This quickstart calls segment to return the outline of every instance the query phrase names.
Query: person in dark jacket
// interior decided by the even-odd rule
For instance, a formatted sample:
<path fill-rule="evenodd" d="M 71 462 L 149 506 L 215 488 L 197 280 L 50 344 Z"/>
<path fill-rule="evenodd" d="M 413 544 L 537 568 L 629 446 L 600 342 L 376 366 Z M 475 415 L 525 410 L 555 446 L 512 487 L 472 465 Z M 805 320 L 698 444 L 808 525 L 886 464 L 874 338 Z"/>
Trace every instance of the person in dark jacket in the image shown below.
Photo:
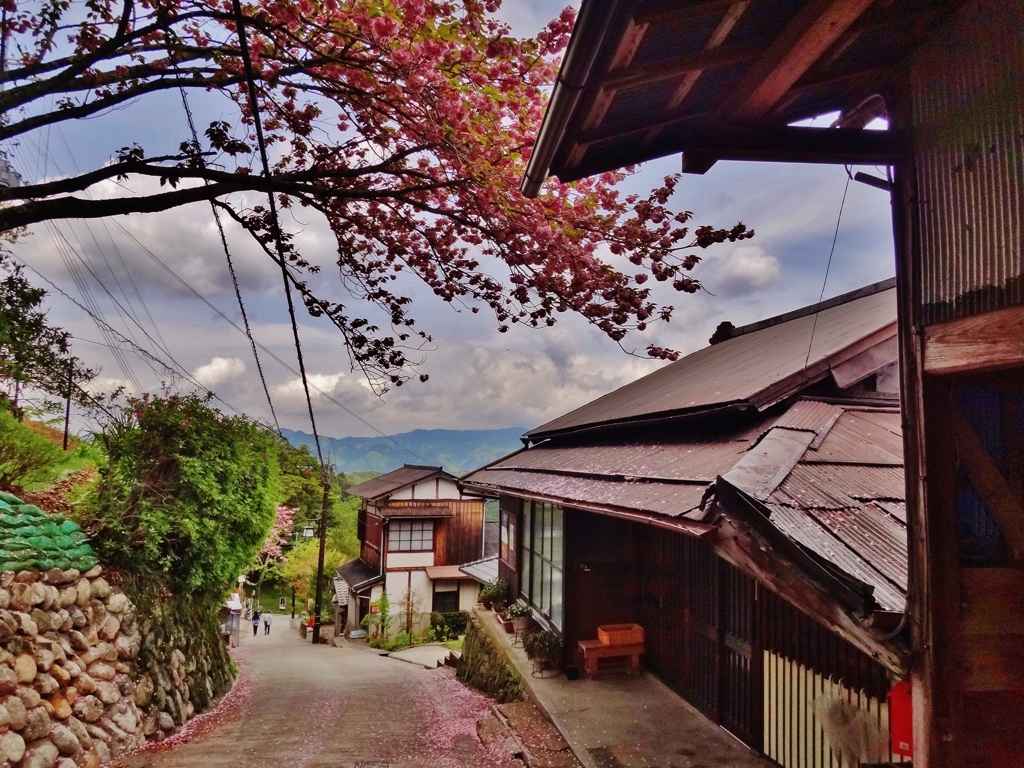
<path fill-rule="evenodd" d="M 261 612 L 257 610 L 253 612 L 252 618 L 253 636 L 257 635 L 260 624 Z"/>

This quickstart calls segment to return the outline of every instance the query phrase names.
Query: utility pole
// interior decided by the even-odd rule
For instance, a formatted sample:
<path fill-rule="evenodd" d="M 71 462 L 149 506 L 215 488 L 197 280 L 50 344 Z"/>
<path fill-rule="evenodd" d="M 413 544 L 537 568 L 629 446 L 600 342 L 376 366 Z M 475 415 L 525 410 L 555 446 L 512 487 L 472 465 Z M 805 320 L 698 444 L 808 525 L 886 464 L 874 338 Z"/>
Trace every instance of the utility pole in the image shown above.
<path fill-rule="evenodd" d="M 69 433 L 69 425 L 71 398 L 73 382 L 73 368 L 74 358 L 70 358 L 68 364 L 68 382 L 65 415 L 63 441 L 63 450 L 68 451 Z"/>
<path fill-rule="evenodd" d="M 319 537 L 319 548 L 314 609 L 314 621 L 312 635 L 312 644 L 318 644 L 320 637 L 320 616 L 323 593 L 323 578 L 326 537 L 326 528 L 327 510 L 331 486 L 329 470 L 325 465 L 324 470 L 324 491 L 320 518 Z"/>

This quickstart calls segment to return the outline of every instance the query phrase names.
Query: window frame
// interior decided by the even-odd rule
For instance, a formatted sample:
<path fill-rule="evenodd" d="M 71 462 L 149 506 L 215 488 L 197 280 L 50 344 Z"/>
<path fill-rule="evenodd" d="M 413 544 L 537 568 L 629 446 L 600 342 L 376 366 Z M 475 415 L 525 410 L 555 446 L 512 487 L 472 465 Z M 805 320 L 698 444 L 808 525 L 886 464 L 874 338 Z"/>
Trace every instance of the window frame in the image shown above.
<path fill-rule="evenodd" d="M 387 536 L 387 552 L 403 553 L 434 552 L 436 530 L 433 519 L 420 520 L 414 519 L 393 519 L 389 522 Z M 413 544 L 424 544 L 424 531 L 429 531 L 429 548 L 413 548 Z M 408 547 L 401 546 L 405 537 L 401 535 L 408 530 Z"/>
<path fill-rule="evenodd" d="M 564 508 L 550 503 L 523 500 L 523 529 L 520 536 L 519 560 L 523 565 L 520 575 L 520 594 L 541 618 L 555 629 L 561 632 L 564 624 L 564 593 L 565 571 L 564 542 L 565 518 Z M 556 600 L 554 593 L 556 585 L 559 593 Z"/>

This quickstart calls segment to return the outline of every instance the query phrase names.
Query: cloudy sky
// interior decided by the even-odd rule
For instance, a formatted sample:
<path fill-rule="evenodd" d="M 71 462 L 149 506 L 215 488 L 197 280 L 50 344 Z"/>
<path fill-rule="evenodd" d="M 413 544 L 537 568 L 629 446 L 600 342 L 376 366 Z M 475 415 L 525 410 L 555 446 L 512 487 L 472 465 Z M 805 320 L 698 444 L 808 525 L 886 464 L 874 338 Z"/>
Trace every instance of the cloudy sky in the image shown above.
<path fill-rule="evenodd" d="M 388 434 L 420 428 L 477 429 L 540 424 L 655 369 L 659 363 L 631 356 L 577 319 L 565 316 L 555 328 L 496 333 L 494 318 L 459 311 L 410 284 L 419 326 L 433 335 L 436 344 L 420 368 L 431 377 L 425 385 L 414 381 L 378 399 L 358 373 L 351 372 L 340 335 L 325 324 L 301 317 L 301 336 L 312 383 L 338 403 L 314 393 L 319 431 L 332 436 L 373 434 L 365 422 Z M 70 221 L 36 228 L 14 253 L 78 301 L 98 307 L 112 326 L 165 359 L 168 355 L 231 406 L 260 419 L 270 417 L 246 338 L 185 286 L 240 325 L 241 320 L 209 206 L 195 205 L 166 213 L 92 222 Z M 695 271 L 710 293 L 671 297 L 678 313 L 671 324 L 626 340 L 640 350 L 650 343 L 690 352 L 702 347 L 721 320 L 739 325 L 817 302 L 847 178 L 843 167 L 721 162 L 704 176 L 685 176 L 672 203 L 677 210 L 694 210 L 696 222 L 728 226 L 740 220 L 757 231 L 754 240 L 712 249 Z M 170 95 L 124 111 L 118 121 L 90 121 L 26 139 L 8 150 L 27 181 L 102 165 L 119 147 L 138 140 L 151 154 L 174 149 L 187 133 L 180 102 Z M 892 276 L 894 269 L 888 195 L 865 185 L 850 184 L 825 298 Z M 278 270 L 266 257 L 256 253 L 239 229 L 226 225 L 256 339 L 292 367 L 296 366 Z M 167 375 L 157 364 L 125 351 L 118 361 L 93 321 L 69 300 L 53 292 L 49 304 L 52 321 L 74 332 L 75 354 L 102 370 L 100 383 L 105 386 L 130 383 L 154 390 Z M 281 426 L 310 431 L 298 377 L 264 354 L 263 363 Z M 565 4 L 548 0 L 508 0 L 500 13 L 518 34 L 533 34 Z M 285 220 L 308 260 L 329 265 L 334 250 L 318 221 Z M 648 164 L 626 183 L 627 188 L 643 192 L 680 167 L 677 156 Z M 200 104 L 203 119 L 237 120 L 226 103 Z"/>

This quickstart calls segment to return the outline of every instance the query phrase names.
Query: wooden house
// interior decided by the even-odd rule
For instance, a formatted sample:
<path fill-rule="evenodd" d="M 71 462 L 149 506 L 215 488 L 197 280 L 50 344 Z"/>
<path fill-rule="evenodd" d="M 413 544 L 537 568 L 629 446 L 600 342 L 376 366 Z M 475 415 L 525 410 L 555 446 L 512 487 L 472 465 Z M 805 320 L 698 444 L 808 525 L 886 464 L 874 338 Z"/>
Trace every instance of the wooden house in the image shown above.
<path fill-rule="evenodd" d="M 528 447 L 464 476 L 464 487 L 499 496 L 501 513 L 500 573 L 533 608 L 538 621 L 562 636 L 567 658 L 603 624 L 638 623 L 646 630 L 644 665 L 716 722 L 786 768 L 848 767 L 828 723 L 855 720 L 870 745 L 855 756 L 864 762 L 890 761 L 887 692 L 907 671 L 907 645 L 902 622 L 907 586 L 907 545 L 902 448 L 896 366 L 896 304 L 893 280 L 733 331 L 731 336 L 527 433 Z"/>
<path fill-rule="evenodd" d="M 888 173 L 854 171 L 854 178 L 891 194 L 895 243 L 910 559 L 907 623 L 911 629 L 910 681 L 912 689 L 914 765 L 918 767 L 1024 765 L 1024 492 L 1024 202 L 1024 4 L 1005 0 L 584 0 L 521 188 L 534 196 L 549 175 L 571 180 L 663 156 L 680 155 L 683 173 L 706 173 L 724 159 L 888 166 Z M 827 114 L 839 115 L 812 128 L 796 124 Z M 866 129 L 878 116 L 887 119 L 887 130 Z"/>
<path fill-rule="evenodd" d="M 386 588 L 393 619 L 391 633 L 409 632 L 418 636 L 428 629 L 430 613 L 467 610 L 476 604 L 479 586 L 473 578 L 459 569 L 462 564 L 480 560 L 484 553 L 484 498 L 463 493 L 457 485 L 457 478 L 438 467 L 406 465 L 401 468 L 350 488 L 347 492 L 363 500 L 358 514 L 357 533 L 360 544 L 360 557 L 341 566 L 337 574 L 348 588 L 347 630 L 356 629 Z"/>

